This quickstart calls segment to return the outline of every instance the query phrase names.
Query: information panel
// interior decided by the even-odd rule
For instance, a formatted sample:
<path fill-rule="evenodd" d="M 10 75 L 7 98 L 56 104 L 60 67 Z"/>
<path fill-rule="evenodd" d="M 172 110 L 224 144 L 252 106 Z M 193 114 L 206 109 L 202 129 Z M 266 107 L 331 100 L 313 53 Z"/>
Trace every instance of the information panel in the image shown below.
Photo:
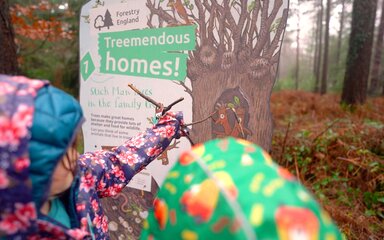
<path fill-rule="evenodd" d="M 81 75 L 80 100 L 86 119 L 83 129 L 86 152 L 118 146 L 126 139 L 151 126 L 155 107 L 130 89 L 127 84 L 132 84 L 144 94 L 166 105 L 182 97 L 184 101 L 176 105 L 172 110 L 182 110 L 187 123 L 208 119 L 192 126 L 191 139 L 197 143 L 220 137 L 231 136 L 246 139 L 258 144 L 268 151 L 271 147 L 272 131 L 272 119 L 269 103 L 270 97 L 276 78 L 281 47 L 288 15 L 288 0 L 239 1 L 233 0 L 112 0 L 106 1 L 92 0 L 83 6 L 80 18 L 80 71 Z M 189 141 L 183 138 L 172 143 L 168 150 L 133 179 L 125 190 L 116 197 L 103 202 L 109 221 L 110 236 L 114 239 L 137 239 L 140 233 L 142 220 L 146 217 L 154 195 L 181 151 L 190 148 Z"/>

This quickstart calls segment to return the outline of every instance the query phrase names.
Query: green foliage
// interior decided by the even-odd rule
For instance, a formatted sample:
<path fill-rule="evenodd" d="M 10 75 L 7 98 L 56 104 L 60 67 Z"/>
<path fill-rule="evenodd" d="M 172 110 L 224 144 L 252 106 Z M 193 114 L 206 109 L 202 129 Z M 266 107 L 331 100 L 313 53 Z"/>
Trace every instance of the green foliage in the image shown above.
<path fill-rule="evenodd" d="M 380 205 L 384 204 L 384 192 L 364 192 L 363 197 L 364 203 L 367 207 L 366 212 L 365 210 L 365 215 L 370 216 L 377 216 L 383 219 L 384 219 L 384 210 L 379 208 Z"/>
<path fill-rule="evenodd" d="M 33 78 L 49 80 L 54 85 L 76 96 L 78 95 L 79 86 L 78 65 L 78 47 L 78 33 L 79 29 L 78 24 L 78 18 L 81 6 L 85 1 L 70 0 L 62 1 L 51 1 L 42 3 L 39 1 L 22 1 L 14 0 L 10 2 L 11 7 L 23 8 L 25 9 L 32 8 L 37 8 L 30 13 L 33 14 L 33 23 L 31 16 L 21 16 L 20 20 L 24 19 L 26 24 L 40 24 L 39 20 L 53 21 L 62 30 L 66 37 L 53 37 L 59 33 L 53 31 L 48 27 L 45 31 L 47 36 L 35 37 L 31 34 L 19 34 L 18 28 L 28 26 L 19 23 L 14 24 L 16 35 L 16 39 L 19 49 L 18 55 L 20 64 L 21 74 Z M 43 26 L 36 25 L 42 28 Z"/>
<path fill-rule="evenodd" d="M 366 117 L 360 126 L 347 118 L 342 118 L 335 121 L 327 121 L 324 127 L 324 131 L 310 129 L 305 127 L 299 128 L 293 133 L 290 133 L 291 137 L 285 148 L 283 156 L 281 155 L 279 164 L 287 166 L 290 171 L 298 176 L 301 181 L 314 192 L 317 198 L 321 201 L 323 205 L 331 204 L 336 204 L 342 208 L 349 207 L 351 211 L 343 214 L 353 216 L 353 212 L 356 207 L 356 201 L 362 203 L 362 213 L 367 217 L 384 220 L 383 204 L 384 202 L 384 183 L 381 176 L 384 176 L 384 164 L 370 149 L 370 143 L 363 144 L 365 138 L 372 133 L 367 129 L 383 129 L 383 123 Z M 279 132 L 275 137 L 273 143 L 275 147 L 281 145 L 280 139 L 285 138 L 284 132 Z M 369 225 L 373 232 L 380 231 L 380 227 L 375 224 Z M 292 125 L 301 118 L 290 118 Z M 337 130 L 342 128 L 342 133 Z M 349 233 L 350 238 L 354 233 Z"/>
<path fill-rule="evenodd" d="M 184 0 L 184 4 L 189 10 L 193 10 L 194 9 L 194 5 L 189 1 L 191 0 Z"/>
<path fill-rule="evenodd" d="M 249 12 L 253 11 L 255 9 L 256 5 L 256 0 L 253 0 L 248 6 L 247 8 Z M 232 1 L 235 2 L 237 1 Z"/>

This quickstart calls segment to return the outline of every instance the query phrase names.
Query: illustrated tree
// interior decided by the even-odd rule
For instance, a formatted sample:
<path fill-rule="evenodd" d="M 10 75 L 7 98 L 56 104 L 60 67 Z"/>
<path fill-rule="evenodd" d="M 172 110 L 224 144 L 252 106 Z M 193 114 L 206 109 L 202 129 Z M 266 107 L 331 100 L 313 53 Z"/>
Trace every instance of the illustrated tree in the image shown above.
<path fill-rule="evenodd" d="M 16 50 L 16 46 L 14 40 L 14 33 L 11 21 L 9 10 L 9 5 L 7 0 L 0 0 L 0 73 L 14 75 L 18 73 L 18 68 Z"/>
<path fill-rule="evenodd" d="M 110 12 L 108 11 L 110 10 L 107 10 L 104 17 L 104 27 L 107 27 L 109 29 L 110 26 L 113 26 L 113 24 Z"/>
<path fill-rule="evenodd" d="M 100 15 L 99 14 L 95 20 L 94 25 L 94 27 L 99 29 L 99 32 L 104 26 L 104 21 L 102 16 Z"/>
<path fill-rule="evenodd" d="M 191 89 L 184 83 L 179 84 L 192 96 L 193 106 L 193 121 L 202 119 L 210 115 L 215 109 L 215 105 L 225 89 L 238 89 L 249 103 L 249 129 L 251 133 L 246 138 L 258 144 L 268 151 L 271 147 L 272 131 L 272 118 L 270 110 L 270 97 L 275 81 L 279 59 L 279 51 L 288 15 L 288 1 L 278 0 L 231 0 L 218 1 L 214 0 L 196 0 L 194 1 L 184 1 L 184 7 L 187 11 L 192 23 L 197 25 L 197 41 L 195 50 L 189 52 L 187 75 L 191 82 Z M 164 1 L 147 0 L 147 6 L 151 13 L 148 19 L 148 27 L 159 27 L 181 25 L 186 24 L 185 21 L 178 20 Z M 212 125 L 209 120 L 198 124 L 194 125 L 190 136 L 197 142 L 202 142 L 212 138 Z"/>

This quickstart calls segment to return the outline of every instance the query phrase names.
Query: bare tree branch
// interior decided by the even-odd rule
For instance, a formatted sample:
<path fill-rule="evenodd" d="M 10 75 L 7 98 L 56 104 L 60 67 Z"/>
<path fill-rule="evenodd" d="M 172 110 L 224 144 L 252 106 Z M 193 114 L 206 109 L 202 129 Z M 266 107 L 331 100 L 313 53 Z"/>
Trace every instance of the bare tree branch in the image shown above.
<path fill-rule="evenodd" d="M 146 4 L 150 11 L 152 13 L 159 16 L 159 18 L 160 18 L 167 22 L 168 24 L 173 23 L 177 20 L 174 18 L 160 7 L 156 8 L 154 4 L 151 3 L 151 0 L 147 0 L 147 2 Z"/>
<path fill-rule="evenodd" d="M 211 13 L 210 11 L 210 14 L 208 22 L 208 39 L 211 39 L 211 44 L 212 44 L 217 41 L 213 33 L 214 32 L 215 22 L 216 15 L 216 11 L 212 11 Z"/>
<path fill-rule="evenodd" d="M 276 31 L 276 33 L 272 42 L 270 46 L 265 55 L 266 58 L 271 58 L 279 44 L 282 33 L 283 33 L 286 26 L 286 22 L 288 17 L 288 9 L 284 9 L 283 12 L 281 20 Z"/>
<path fill-rule="evenodd" d="M 185 85 L 185 82 L 181 81 L 172 81 L 175 83 L 183 87 L 184 88 L 184 92 L 188 93 L 192 98 L 192 91 L 189 87 Z"/>
<path fill-rule="evenodd" d="M 241 9 L 241 11 L 238 23 L 236 29 L 235 27 L 235 32 L 233 32 L 233 40 L 235 44 L 234 48 L 234 52 L 237 53 L 241 47 L 241 37 L 244 25 L 247 18 L 248 13 L 247 8 L 247 0 L 241 0 L 241 5 L 240 3 Z"/>
<path fill-rule="evenodd" d="M 207 28 L 205 22 L 205 13 L 201 0 L 195 0 L 195 4 L 198 10 L 198 17 L 199 15 L 197 22 L 199 26 L 199 32 L 201 43 L 201 45 L 204 45 L 207 40 L 207 36 L 206 31 Z"/>
<path fill-rule="evenodd" d="M 253 46 L 252 45 L 254 37 L 254 33 L 257 37 L 257 24 L 256 26 L 257 20 L 259 13 L 261 7 L 260 0 L 255 0 L 255 6 L 252 10 L 251 24 L 249 32 L 247 45 Z"/>
<path fill-rule="evenodd" d="M 281 0 L 277 0 L 275 1 L 273 9 L 270 15 L 268 17 L 268 14 L 269 0 L 264 0 L 263 3 L 262 13 L 261 18 L 261 25 L 260 32 L 257 44 L 256 45 L 252 55 L 255 56 L 260 56 L 262 50 L 264 45 L 266 44 L 268 40 L 268 36 L 270 33 L 269 31 L 272 24 L 275 19 L 278 12 L 283 3 L 283 1 Z"/>

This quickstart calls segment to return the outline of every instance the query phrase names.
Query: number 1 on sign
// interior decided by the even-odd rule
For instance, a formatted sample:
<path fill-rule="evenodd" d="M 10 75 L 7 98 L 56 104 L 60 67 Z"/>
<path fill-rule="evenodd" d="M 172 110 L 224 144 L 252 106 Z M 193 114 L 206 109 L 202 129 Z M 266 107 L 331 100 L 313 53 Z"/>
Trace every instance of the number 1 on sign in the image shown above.
<path fill-rule="evenodd" d="M 86 60 L 85 62 L 84 60 L 85 69 L 84 73 L 87 74 L 88 72 L 88 60 Z"/>

